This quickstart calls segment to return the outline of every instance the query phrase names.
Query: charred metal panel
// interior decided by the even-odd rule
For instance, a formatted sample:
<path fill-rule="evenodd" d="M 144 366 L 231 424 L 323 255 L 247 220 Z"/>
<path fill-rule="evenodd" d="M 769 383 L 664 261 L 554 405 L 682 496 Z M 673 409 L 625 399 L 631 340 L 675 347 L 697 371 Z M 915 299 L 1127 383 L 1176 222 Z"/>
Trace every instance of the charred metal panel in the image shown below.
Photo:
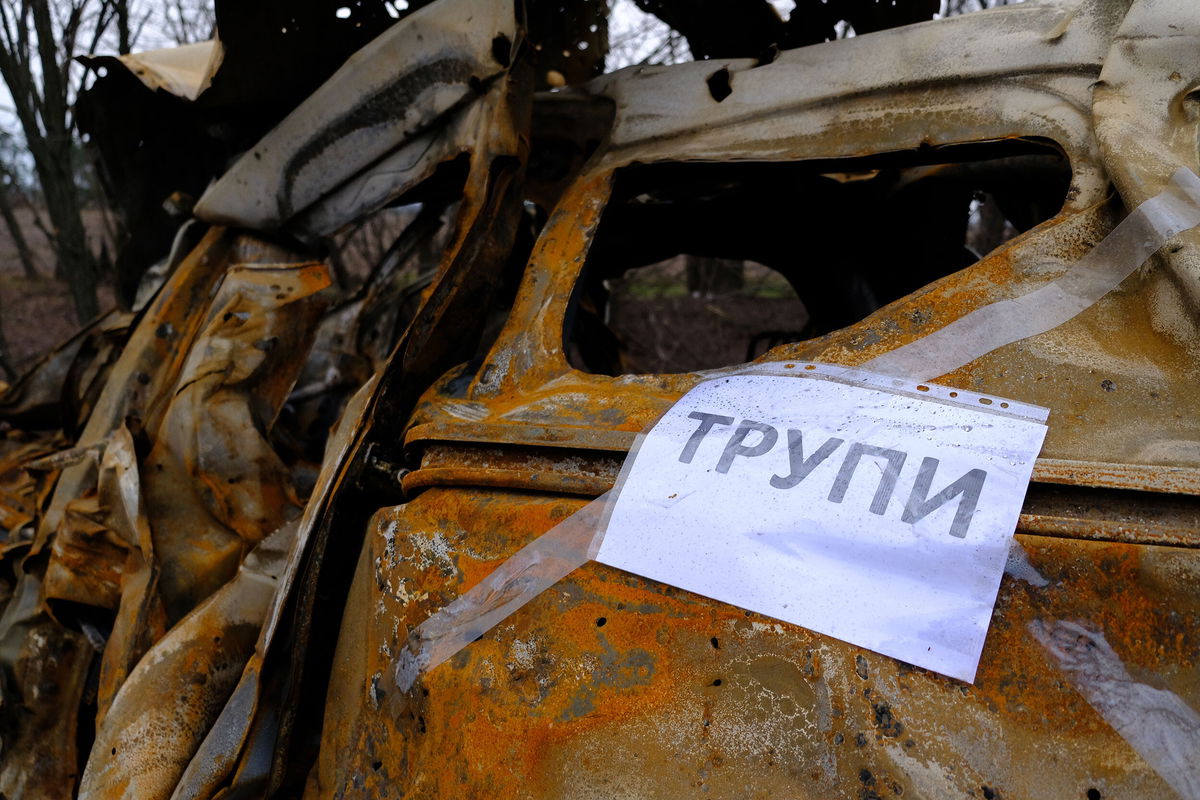
<path fill-rule="evenodd" d="M 514 42 L 515 15 L 510 4 L 442 3 L 392 28 L 363 48 L 279 125 L 249 150 L 200 200 L 196 213 L 204 220 L 241 224 L 256 228 L 276 228 L 395 149 L 404 149 L 411 138 L 423 140 L 416 153 L 403 155 L 406 161 L 421 160 L 421 151 L 443 135 L 443 116 L 467 104 L 510 64 L 509 45 L 501 45 L 502 60 L 493 42 Z"/>

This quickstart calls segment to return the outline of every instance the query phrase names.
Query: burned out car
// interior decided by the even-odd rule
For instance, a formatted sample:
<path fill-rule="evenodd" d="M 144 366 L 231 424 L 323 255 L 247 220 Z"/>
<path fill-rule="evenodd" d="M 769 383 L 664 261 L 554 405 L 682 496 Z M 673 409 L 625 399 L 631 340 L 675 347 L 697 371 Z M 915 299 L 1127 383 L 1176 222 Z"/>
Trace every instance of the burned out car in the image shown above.
<path fill-rule="evenodd" d="M 1195 93 L 1200 83 L 1200 11 L 1183 2 L 1033 2 L 770 54 L 619 71 L 568 91 L 534 94 L 513 7 L 439 2 L 403 20 L 358 53 L 212 184 L 195 208 L 210 229 L 188 255 L 180 255 L 110 367 L 74 447 L 58 454 L 50 442 L 9 459 L 38 468 L 16 486 L 28 500 L 7 552 L 21 555 L 5 620 L 6 694 L 28 709 L 6 737 L 5 786 L 74 791 L 73 758 L 87 761 L 77 789 L 82 797 L 610 797 L 1200 797 L 1200 558 L 1200 396 L 1195 391 L 1200 232 L 1172 230 L 1165 248 L 1085 308 L 1065 311 L 1069 293 L 997 324 L 1021 334 L 959 362 L 929 356 L 904 375 L 891 355 L 980 310 L 1062 284 L 1136 207 L 1167 190 L 1178 168 L 1200 169 Z M 636 438 L 690 389 L 749 355 L 755 363 L 859 366 L 1049 408 L 1048 432 L 1025 499 L 974 683 L 956 680 L 819 633 L 593 562 L 574 570 L 441 662 L 398 681 L 397 670 L 422 624 L 567 519 L 595 527 L 591 501 L 612 489 Z M 322 298 L 330 274 L 309 244 L 381 207 L 421 204 L 380 267 L 389 272 L 434 238 L 438 255 L 410 319 L 395 322 L 395 286 L 375 277 L 327 311 Z M 346 402 L 320 459 L 291 450 L 276 430 L 329 413 L 304 404 L 332 393 Z M 694 275 L 705 270 L 757 284 L 738 306 L 705 296 Z M 711 311 L 698 321 L 644 300 L 649 280 Z M 339 384 L 339 350 L 356 352 L 367 366 Z"/>

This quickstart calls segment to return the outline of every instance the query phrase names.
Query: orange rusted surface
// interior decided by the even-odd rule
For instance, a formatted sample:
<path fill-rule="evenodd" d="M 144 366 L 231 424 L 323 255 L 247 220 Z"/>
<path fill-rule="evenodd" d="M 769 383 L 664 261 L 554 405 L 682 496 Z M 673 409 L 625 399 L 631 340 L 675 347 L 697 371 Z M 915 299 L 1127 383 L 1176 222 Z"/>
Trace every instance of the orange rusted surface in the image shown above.
<path fill-rule="evenodd" d="M 1007 86 L 930 81 L 917 87 L 891 75 L 834 104 L 754 107 L 753 92 L 736 104 L 738 80 L 766 87 L 771 67 L 736 65 L 733 96 L 692 128 L 684 110 L 717 64 L 601 80 L 597 88 L 617 106 L 610 142 L 563 195 L 536 244 L 507 322 L 480 366 L 450 371 L 424 394 L 406 426 L 408 503 L 375 514 L 347 601 L 326 704 L 320 760 L 308 783 L 308 796 L 691 797 L 962 797 L 1165 796 L 1172 788 L 1085 698 L 1039 640 L 1038 633 L 1066 620 L 1105 640 L 1133 680 L 1197 707 L 1196 657 L 1200 610 L 1190 586 L 1198 573 L 1200 509 L 1195 503 L 1200 411 L 1195 391 L 1196 314 L 1172 275 L 1176 250 L 1164 254 L 1099 303 L 1056 330 L 986 354 L 941 381 L 1051 407 L 1050 426 L 974 687 L 962 684 L 810 632 L 593 564 L 578 571 L 401 693 L 390 675 L 409 631 L 585 500 L 610 487 L 616 472 L 605 464 L 703 374 L 589 374 L 571 364 L 565 330 L 611 206 L 624 168 L 649 162 L 749 162 L 830 159 L 847 172 L 869 170 L 850 159 L 909 148 L 1035 137 L 1051 139 L 1072 167 L 1072 182 L 1060 212 L 968 267 L 931 283 L 847 327 L 769 351 L 761 361 L 813 360 L 855 365 L 917 339 L 980 306 L 1033 290 L 1060 275 L 1110 231 L 1123 212 L 1123 198 L 1108 192 L 1105 160 L 1092 134 L 1091 89 L 1124 10 L 1091 3 L 1088 34 L 1057 17 L 1054 25 L 1090 54 L 1062 72 L 1037 59 Z M 1040 93 L 1056 95 L 1055 117 L 1034 119 L 1018 110 Z M 659 87 L 674 105 L 643 106 Z"/>
<path fill-rule="evenodd" d="M 7 535 L 0 549 L 1 554 L 33 538 L 33 524 L 52 487 L 58 470 L 49 466 L 38 471 L 25 468 L 63 449 L 66 441 L 58 434 L 28 436 L 12 430 L 0 444 L 0 527 Z"/>
<path fill-rule="evenodd" d="M 181 371 L 174 394 L 144 468 L 156 477 L 147 483 L 145 500 L 163 568 L 162 593 L 172 619 L 177 619 L 231 578 L 247 549 L 300 511 L 285 468 L 265 438 L 303 364 L 296 354 L 307 352 L 316 321 L 325 304 L 319 292 L 330 284 L 325 265 L 235 267 L 227 273 L 207 315 L 207 325 Z"/>
<path fill-rule="evenodd" d="M 1105 796 L 1157 796 L 1170 790 L 1060 677 L 1025 627 L 1037 619 L 1085 619 L 1100 629 L 1130 669 L 1186 697 L 1195 697 L 1200 603 L 1185 587 L 1200 567 L 1198 550 L 1018 536 L 1031 571 L 1023 578 L 1007 575 L 974 687 L 736 608 L 594 564 L 581 569 L 400 696 L 390 679 L 392 660 L 411 626 L 484 576 L 511 551 L 582 504 L 546 496 L 486 490 L 430 489 L 405 506 L 382 510 L 371 524 L 335 661 L 321 762 L 310 796 L 445 797 L 490 793 L 514 797 L 606 797 L 619 790 L 650 797 L 691 796 L 707 789 L 716 796 L 858 797 L 865 788 L 882 797 L 978 796 L 984 786 L 999 796 L 1077 796 L 1095 787 Z M 1053 752 L 1054 769 L 1039 768 Z"/>
<path fill-rule="evenodd" d="M 287 472 L 265 440 L 301 366 L 330 281 L 325 264 L 229 264 L 229 259 L 283 255 L 282 251 L 215 231 L 183 262 L 138 325 L 110 377 L 78 446 L 60 455 L 31 443 L 23 449 L 32 475 L 5 486 L 15 519 L 5 548 L 19 580 L 12 589 L 3 632 L 5 655 L 29 651 L 30 666 L 16 674 L 4 701 L 13 718 L 4 740 L 8 770 L 0 776 L 4 792 L 20 796 L 22 786 L 40 786 L 27 796 L 73 796 L 78 758 L 73 731 L 49 736 L 39 726 L 71 724 L 92 713 L 100 727 L 116 702 L 115 726 L 124 729 L 145 715 L 148 701 L 177 722 L 199 712 L 194 731 L 202 737 L 227 694 L 220 681 L 178 666 L 161 682 L 161 697 L 130 688 L 134 708 L 117 701 L 136 664 L 182 615 L 231 580 L 248 550 L 300 510 Z M 261 615 L 238 628 L 222 618 L 210 624 L 216 634 L 187 642 L 191 649 L 236 679 L 241 664 L 213 642 L 247 640 L 252 649 Z M 105 758 L 136 772 L 162 755 L 148 748 L 142 757 Z M 274 584 L 259 580 L 260 607 L 270 601 Z M 252 614 L 243 595 L 230 588 L 239 614 Z M 60 677 L 38 679 L 39 670 L 63 670 Z M 52 498 L 48 491 L 61 466 L 64 470 Z M 33 503 L 26 520 L 18 512 Z M 170 726 L 158 732 L 174 737 Z"/>
<path fill-rule="evenodd" d="M 1 790 L 6 796 L 166 797 L 863 798 L 1170 797 L 1175 776 L 1147 762 L 1131 742 L 1184 731 L 1200 700 L 1200 411 L 1195 230 L 1183 235 L 1102 300 L 1055 330 L 999 348 L 940 378 L 943 383 L 1050 407 L 1049 433 L 1026 500 L 975 684 L 965 684 L 800 628 L 597 564 L 585 565 L 402 692 L 392 674 L 412 629 L 614 483 L 637 434 L 710 372 L 636 373 L 614 334 L 608 375 L 581 366 L 578 319 L 605 324 L 609 282 L 667 255 L 760 259 L 801 290 L 869 259 L 881 278 L 916 267 L 864 224 L 852 239 L 838 216 L 901 212 L 906 187 L 1062 183 L 1051 209 L 1030 198 L 1023 231 L 964 268 L 955 265 L 893 293 L 848 323 L 787 333 L 757 361 L 865 363 L 986 305 L 1037 289 L 1060 276 L 1181 165 L 1196 169 L 1199 15 L 1183 2 L 1087 0 L 1018 6 L 784 52 L 769 60 L 723 59 L 608 74 L 573 92 L 535 97 L 519 19 L 499 4 L 487 8 L 508 34 L 481 36 L 437 3 L 393 40 L 430 48 L 400 66 L 359 53 L 314 98 L 347 86 L 345 120 L 311 98 L 266 137 L 273 172 L 245 156 L 200 210 L 212 220 L 280 228 L 270 237 L 216 226 L 176 265 L 140 317 L 111 319 L 55 355 L 0 408 L 41 420 L 56 391 L 69 398 L 82 434 L 10 435 L 0 450 L 3 698 Z M 423 208 L 360 289 L 335 297 L 329 270 L 306 246 L 390 203 Z M 370 99 L 395 75 L 468 41 L 480 73 L 436 75 L 398 111 Z M 1113 660 L 1089 675 L 1047 644 L 1071 637 Z M 737 211 L 762 186 L 772 186 L 765 234 Z M 1093 704 L 1096 686 L 1143 715 L 1130 727 Z M 433 241 L 417 283 L 399 292 L 391 275 Z M 530 157 L 541 136 L 565 152 L 559 172 Z M 730 93 L 717 98 L 708 80 L 723 70 Z M 657 250 L 634 240 L 678 234 Z"/>
<path fill-rule="evenodd" d="M 240 568 L 237 575 L 205 600 L 200 606 L 154 645 L 121 685 L 97 731 L 96 742 L 81 783 L 79 797 L 127 796 L 144 797 L 171 793 L 232 692 L 254 648 L 259 629 L 271 603 L 277 579 L 297 532 L 294 524 L 282 528 L 262 543 Z"/>

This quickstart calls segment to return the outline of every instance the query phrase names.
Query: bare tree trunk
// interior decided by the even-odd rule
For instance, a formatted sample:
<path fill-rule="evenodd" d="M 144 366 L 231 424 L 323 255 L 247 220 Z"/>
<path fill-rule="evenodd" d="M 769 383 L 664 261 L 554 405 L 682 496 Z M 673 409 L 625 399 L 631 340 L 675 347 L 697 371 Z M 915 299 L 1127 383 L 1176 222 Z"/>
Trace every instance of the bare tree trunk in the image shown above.
<path fill-rule="evenodd" d="M 51 223 L 50 238 L 56 254 L 56 272 L 68 280 L 79 323 L 86 323 L 99 313 L 96 295 L 97 269 L 86 240 L 79 189 L 76 183 L 73 132 L 69 120 L 70 87 L 68 74 L 87 0 L 75 0 L 57 9 L 64 15 L 57 33 L 49 0 L 22 0 L 18 3 L 0 2 L 0 73 L 8 87 L 45 200 L 46 211 Z"/>
<path fill-rule="evenodd" d="M 48 215 L 52 223 L 54 236 L 53 242 L 62 276 L 68 283 L 74 303 L 79 324 L 86 324 L 98 315 L 99 311 L 96 290 L 98 276 L 95 259 L 88 246 L 78 194 L 73 183 L 66 184 L 43 178 L 42 182 Z"/>
<path fill-rule="evenodd" d="M 17 378 L 17 371 L 12 366 L 12 357 L 11 352 L 8 348 L 8 340 L 4 333 L 4 319 L 0 318 L 0 372 L 4 372 L 5 380 L 13 380 Z"/>
<path fill-rule="evenodd" d="M 132 45 L 128 0 L 113 0 L 118 36 L 118 53 L 122 55 L 130 54 Z"/>
<path fill-rule="evenodd" d="M 35 278 L 39 277 L 34 257 L 12 207 L 10 193 L 8 187 L 0 187 L 0 213 L 12 238 L 26 278 Z M 0 340 L 0 349 L 3 349 L 3 342 Z"/>

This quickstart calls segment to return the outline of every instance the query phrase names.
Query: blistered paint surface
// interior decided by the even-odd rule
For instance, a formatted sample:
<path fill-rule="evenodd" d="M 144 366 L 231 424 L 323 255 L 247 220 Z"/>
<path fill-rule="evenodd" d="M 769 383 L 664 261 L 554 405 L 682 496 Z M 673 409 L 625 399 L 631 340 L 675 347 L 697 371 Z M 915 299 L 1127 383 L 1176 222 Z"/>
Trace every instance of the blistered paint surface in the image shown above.
<path fill-rule="evenodd" d="M 1185 588 L 1200 568 L 1196 550 L 1018 536 L 1024 563 L 1005 578 L 974 687 L 758 615 L 595 564 L 582 568 L 403 693 L 390 680 L 390 666 L 410 627 L 490 571 L 512 547 L 548 528 L 582 502 L 501 492 L 430 489 L 408 505 L 380 511 L 372 524 L 351 601 L 337 660 L 337 703 L 330 704 L 316 795 L 454 797 L 489 789 L 512 797 L 689 796 L 705 790 L 718 797 L 859 797 L 865 788 L 879 796 L 978 796 L 984 786 L 999 797 L 1077 796 L 1094 787 L 1105 796 L 1157 796 L 1168 787 L 1061 673 L 1030 629 L 1053 619 L 1085 619 L 1102 632 L 1130 670 L 1167 684 L 1184 708 L 1198 698 L 1195 660 L 1200 606 Z"/>

